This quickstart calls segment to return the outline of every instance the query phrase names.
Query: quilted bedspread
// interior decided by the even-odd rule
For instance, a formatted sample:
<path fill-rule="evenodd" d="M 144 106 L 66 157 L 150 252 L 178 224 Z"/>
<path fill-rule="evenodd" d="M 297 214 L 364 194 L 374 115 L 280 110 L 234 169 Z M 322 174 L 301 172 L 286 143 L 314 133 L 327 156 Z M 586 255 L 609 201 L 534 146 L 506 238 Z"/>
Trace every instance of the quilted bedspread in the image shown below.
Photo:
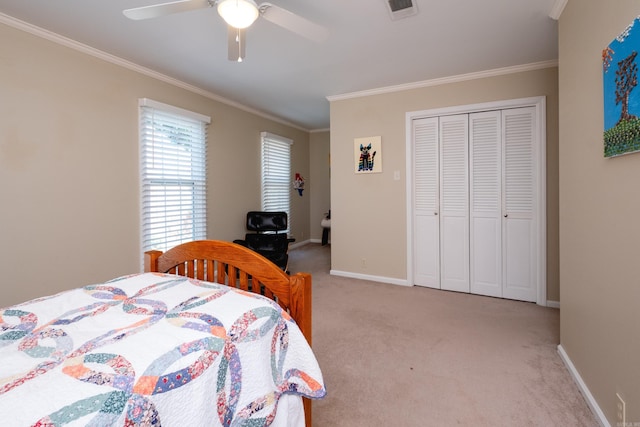
<path fill-rule="evenodd" d="M 5 426 L 252 426 L 270 426 L 277 414 L 278 404 L 291 394 L 320 399 L 325 393 L 322 375 L 314 355 L 296 324 L 278 305 L 266 298 L 220 285 L 171 275 L 146 273 L 129 276 L 35 300 L 0 310 L 0 425 Z"/>

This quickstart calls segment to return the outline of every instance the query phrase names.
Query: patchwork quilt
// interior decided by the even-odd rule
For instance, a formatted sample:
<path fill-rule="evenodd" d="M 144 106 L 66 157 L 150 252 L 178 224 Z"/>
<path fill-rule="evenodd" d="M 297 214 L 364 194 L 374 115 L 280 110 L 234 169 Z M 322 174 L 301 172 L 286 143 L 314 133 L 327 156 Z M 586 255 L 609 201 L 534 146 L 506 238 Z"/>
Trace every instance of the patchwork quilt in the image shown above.
<path fill-rule="evenodd" d="M 106 283 L 87 286 L 0 310 L 0 424 L 4 426 L 251 426 L 290 425 L 287 414 L 276 413 L 280 402 L 292 395 L 319 399 L 326 393 L 320 368 L 302 333 L 287 313 L 269 299 L 222 285 L 172 275 L 145 273 L 115 279 Z"/>

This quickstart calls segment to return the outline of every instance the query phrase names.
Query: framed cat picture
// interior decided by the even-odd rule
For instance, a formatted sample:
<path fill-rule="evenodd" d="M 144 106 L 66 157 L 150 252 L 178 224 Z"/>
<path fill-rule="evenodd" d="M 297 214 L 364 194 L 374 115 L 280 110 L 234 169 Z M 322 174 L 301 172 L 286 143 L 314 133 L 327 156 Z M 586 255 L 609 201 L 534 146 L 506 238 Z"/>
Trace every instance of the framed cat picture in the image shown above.
<path fill-rule="evenodd" d="M 354 151 L 355 173 L 360 174 L 378 173 L 382 172 L 382 160 L 381 139 L 380 135 L 371 137 L 355 138 L 354 141 Z"/>

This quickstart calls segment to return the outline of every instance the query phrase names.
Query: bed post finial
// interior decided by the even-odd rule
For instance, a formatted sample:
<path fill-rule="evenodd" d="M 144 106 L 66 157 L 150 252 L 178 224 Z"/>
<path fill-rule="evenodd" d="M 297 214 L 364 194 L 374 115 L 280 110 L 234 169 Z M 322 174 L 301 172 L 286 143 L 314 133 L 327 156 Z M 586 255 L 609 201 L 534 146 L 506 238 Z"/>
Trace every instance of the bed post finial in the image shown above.
<path fill-rule="evenodd" d="M 156 250 L 152 250 L 150 251 L 146 251 L 144 255 L 144 272 L 158 272 L 158 259 L 164 252 Z"/>

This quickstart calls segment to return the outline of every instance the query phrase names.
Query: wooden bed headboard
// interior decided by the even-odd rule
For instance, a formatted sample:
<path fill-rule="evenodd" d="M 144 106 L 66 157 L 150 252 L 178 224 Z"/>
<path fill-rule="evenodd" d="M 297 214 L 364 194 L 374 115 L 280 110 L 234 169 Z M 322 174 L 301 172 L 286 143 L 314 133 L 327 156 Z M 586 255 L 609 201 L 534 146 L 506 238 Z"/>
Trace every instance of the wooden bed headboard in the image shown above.
<path fill-rule="evenodd" d="M 229 242 L 214 240 L 200 240 L 181 244 L 165 252 L 154 250 L 145 252 L 144 272 L 170 273 L 206 281 L 220 283 L 247 291 L 261 294 L 274 300 L 293 318 L 310 345 L 312 344 L 312 285 L 311 275 L 307 273 L 300 273 L 289 275 L 263 256 L 241 245 Z M 306 427 L 312 427 L 311 399 L 303 398 Z"/>
<path fill-rule="evenodd" d="M 311 303 L 312 299 L 311 288 L 311 276 L 307 273 L 298 273 L 294 275 L 288 275 L 275 265 L 257 253 L 235 243 L 215 240 L 201 240 L 181 244 L 165 252 L 154 250 L 145 252 L 145 272 L 155 272 L 170 273 L 206 281 L 224 284 L 247 291 L 261 294 L 276 301 L 295 321 L 310 345 L 312 341 L 311 330 Z"/>

